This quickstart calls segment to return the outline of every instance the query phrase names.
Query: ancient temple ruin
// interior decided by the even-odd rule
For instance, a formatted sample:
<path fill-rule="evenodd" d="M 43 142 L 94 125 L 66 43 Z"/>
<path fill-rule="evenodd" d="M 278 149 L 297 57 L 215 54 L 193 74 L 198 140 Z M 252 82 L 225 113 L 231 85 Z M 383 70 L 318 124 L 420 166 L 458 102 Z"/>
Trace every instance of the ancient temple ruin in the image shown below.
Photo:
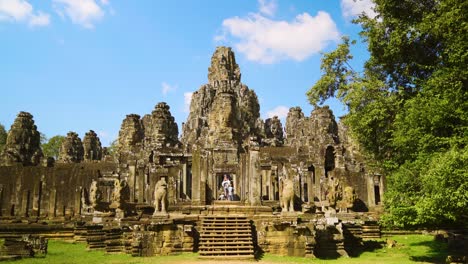
<path fill-rule="evenodd" d="M 350 254 L 363 237 L 378 236 L 380 231 L 373 222 L 380 207 L 384 190 L 384 177 L 368 169 L 356 145 L 328 107 L 318 107 L 307 117 L 299 107 L 291 107 L 284 126 L 278 117 L 261 120 L 260 107 L 255 91 L 241 82 L 241 72 L 230 47 L 218 47 L 212 57 L 208 72 L 208 82 L 193 93 L 189 116 L 183 125 L 181 134 L 168 105 L 163 102 L 157 103 L 153 112 L 142 117 L 136 114 L 127 115 L 120 128 L 116 153 L 109 159 L 103 159 L 103 149 L 96 133 L 91 130 L 81 140 L 75 132 L 69 132 L 61 148 L 59 157 L 53 166 L 41 166 L 42 153 L 39 146 L 39 134 L 30 113 L 21 112 L 10 129 L 0 168 L 0 216 L 4 225 L 35 219 L 52 223 L 60 219 L 62 225 L 53 224 L 46 230 L 37 227 L 36 233 L 46 233 L 52 229 L 65 232 L 67 224 L 73 226 L 73 237 L 79 241 L 87 240 L 89 248 L 146 256 L 198 250 L 201 257 L 253 257 L 258 250 L 275 254 L 314 257 Z M 230 242 L 236 242 L 239 246 L 226 248 Z M 227 200 L 228 188 L 232 198 Z M 228 232 L 233 236 L 221 237 Z M 229 187 L 223 185 L 227 178 Z"/>

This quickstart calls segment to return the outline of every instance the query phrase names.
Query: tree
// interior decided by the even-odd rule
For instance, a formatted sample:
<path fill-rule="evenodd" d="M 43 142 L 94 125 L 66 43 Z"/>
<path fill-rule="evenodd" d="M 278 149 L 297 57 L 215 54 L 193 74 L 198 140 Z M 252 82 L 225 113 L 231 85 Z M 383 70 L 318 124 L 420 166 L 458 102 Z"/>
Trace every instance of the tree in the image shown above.
<path fill-rule="evenodd" d="M 378 166 L 385 171 L 388 179 L 388 188 L 385 198 L 386 214 L 384 218 L 384 224 L 403 227 L 453 225 L 466 225 L 468 218 L 467 206 L 468 202 L 467 170 L 466 166 L 468 114 L 468 69 L 467 65 L 468 51 L 468 26 L 466 13 L 468 1 L 444 0 L 375 0 L 377 17 L 373 19 L 363 15 L 354 21 L 362 26 L 361 36 L 368 46 L 370 57 L 365 64 L 363 73 L 355 72 L 350 65 L 351 55 L 349 49 L 354 43 L 345 38 L 335 51 L 324 55 L 321 68 L 325 75 L 306 93 L 313 106 L 333 96 L 347 105 L 349 112 L 343 121 L 349 126 L 352 134 L 362 146 L 370 160 L 375 160 Z"/>
<path fill-rule="evenodd" d="M 4 147 L 6 143 L 7 135 L 7 133 L 4 126 L 1 123 L 0 126 L 0 152 L 2 152 Z"/>
<path fill-rule="evenodd" d="M 116 154 L 118 146 L 118 140 L 116 139 L 111 142 L 111 143 L 107 148 L 107 154 L 111 156 L 114 156 Z"/>
<path fill-rule="evenodd" d="M 44 155 L 44 157 L 52 157 L 56 159 L 58 158 L 60 152 L 60 148 L 62 144 L 66 137 L 64 136 L 56 135 L 48 140 L 47 143 L 43 143 L 41 147 Z"/>

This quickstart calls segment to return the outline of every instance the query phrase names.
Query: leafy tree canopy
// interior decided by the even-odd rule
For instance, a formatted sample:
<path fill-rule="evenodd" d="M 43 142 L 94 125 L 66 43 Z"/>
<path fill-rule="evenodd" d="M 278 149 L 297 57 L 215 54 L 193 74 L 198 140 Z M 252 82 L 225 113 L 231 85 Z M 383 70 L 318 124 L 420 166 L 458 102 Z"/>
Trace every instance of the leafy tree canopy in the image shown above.
<path fill-rule="evenodd" d="M 64 136 L 56 135 L 49 139 L 50 140 L 45 139 L 46 143 L 42 143 L 41 147 L 44 155 L 44 157 L 52 157 L 56 159 L 58 158 L 60 152 L 60 148 L 62 144 L 66 137 Z M 41 142 L 43 142 L 42 139 L 42 134 L 41 137 Z"/>
<path fill-rule="evenodd" d="M 372 18 L 363 15 L 354 21 L 362 26 L 361 36 L 368 47 L 370 54 L 362 73 L 355 72 L 350 65 L 351 61 L 350 46 L 356 44 L 345 37 L 337 49 L 323 56 L 321 68 L 324 76 L 306 93 L 312 105 L 320 104 L 330 97 L 336 97 L 347 105 L 349 112 L 343 120 L 350 128 L 352 134 L 363 147 L 369 159 L 375 160 L 378 166 L 386 172 L 388 180 L 385 205 L 388 213 L 384 219 L 385 224 L 403 227 L 420 226 L 435 226 L 468 223 L 468 179 L 466 166 L 468 113 L 468 40 L 467 1 L 446 0 L 375 0 L 378 17 Z"/>

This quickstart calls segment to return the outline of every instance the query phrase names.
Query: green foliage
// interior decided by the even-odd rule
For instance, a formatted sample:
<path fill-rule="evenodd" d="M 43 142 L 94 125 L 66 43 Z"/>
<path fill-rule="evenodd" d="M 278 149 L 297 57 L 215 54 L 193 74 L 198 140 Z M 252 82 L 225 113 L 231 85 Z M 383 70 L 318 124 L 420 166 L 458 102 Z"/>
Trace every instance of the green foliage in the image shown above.
<path fill-rule="evenodd" d="M 468 221 L 468 172 L 466 167 L 468 163 L 468 147 L 462 150 L 454 148 L 446 152 L 433 155 L 421 176 L 422 186 L 422 196 L 416 201 L 416 206 L 418 214 L 418 223 L 429 223 L 433 225 L 442 225 L 447 222 L 451 222 L 461 220 Z"/>
<path fill-rule="evenodd" d="M 325 55 L 322 60 L 323 77 L 306 93 L 312 106 L 334 96 L 348 106 L 349 113 L 343 120 L 350 128 L 352 134 L 362 146 L 369 160 L 374 160 L 386 173 L 388 181 L 385 205 L 389 214 L 384 217 L 384 223 L 401 227 L 418 226 L 436 226 L 454 224 L 467 225 L 467 211 L 461 209 L 468 204 L 466 184 L 466 165 L 468 114 L 468 69 L 467 65 L 468 51 L 468 27 L 467 18 L 468 2 L 452 0 L 375 0 L 378 18 L 369 18 L 364 15 L 355 21 L 363 27 L 361 35 L 368 46 L 370 56 L 362 73 L 355 72 L 349 65 L 352 58 L 349 52 L 351 43 L 346 37 L 335 51 Z"/>
<path fill-rule="evenodd" d="M 58 158 L 61 146 L 66 137 L 58 135 L 51 138 L 46 142 L 48 143 L 43 143 L 41 146 L 44 156 L 45 157 L 52 157 L 56 159 Z M 42 143 L 42 138 L 41 141 Z"/>
<path fill-rule="evenodd" d="M 338 92 L 337 98 L 342 99 L 346 96 L 347 89 L 341 88 L 348 86 L 354 79 L 358 77 L 350 68 L 348 62 L 354 57 L 350 54 L 350 39 L 346 36 L 342 38 L 343 44 L 338 45 L 337 49 L 323 56 L 321 60 L 321 69 L 324 74 L 317 82 L 312 89 L 307 92 L 307 94 L 309 101 L 312 105 L 316 106 L 318 102 L 322 103 L 327 99 L 334 96 Z M 352 41 L 351 44 L 355 44 L 355 41 Z"/>
<path fill-rule="evenodd" d="M 39 131 L 40 135 L 40 144 L 42 145 L 46 143 L 47 143 L 48 140 L 47 137 L 44 133 L 40 132 Z"/>
<path fill-rule="evenodd" d="M 118 140 L 116 139 L 114 140 L 113 140 L 107 149 L 108 155 L 113 156 L 117 153 L 118 147 Z"/>
<path fill-rule="evenodd" d="M 2 151 L 6 143 L 7 135 L 7 133 L 4 126 L 1 123 L 0 125 L 0 152 Z"/>

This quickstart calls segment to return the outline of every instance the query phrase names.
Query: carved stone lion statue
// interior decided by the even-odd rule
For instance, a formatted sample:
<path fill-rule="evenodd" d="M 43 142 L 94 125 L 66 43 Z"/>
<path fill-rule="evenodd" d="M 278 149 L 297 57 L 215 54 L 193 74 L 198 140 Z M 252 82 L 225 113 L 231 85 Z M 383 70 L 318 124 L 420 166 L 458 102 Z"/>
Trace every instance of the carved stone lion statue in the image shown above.
<path fill-rule="evenodd" d="M 165 178 L 161 178 L 156 184 L 155 186 L 154 195 L 154 203 L 155 209 L 154 214 L 156 214 L 159 212 L 166 213 L 167 203 L 167 184 L 165 180 Z"/>
<path fill-rule="evenodd" d="M 283 188 L 282 188 L 280 204 L 282 208 L 282 212 L 294 212 L 294 188 L 293 181 L 289 179 L 282 179 L 282 184 Z"/>

